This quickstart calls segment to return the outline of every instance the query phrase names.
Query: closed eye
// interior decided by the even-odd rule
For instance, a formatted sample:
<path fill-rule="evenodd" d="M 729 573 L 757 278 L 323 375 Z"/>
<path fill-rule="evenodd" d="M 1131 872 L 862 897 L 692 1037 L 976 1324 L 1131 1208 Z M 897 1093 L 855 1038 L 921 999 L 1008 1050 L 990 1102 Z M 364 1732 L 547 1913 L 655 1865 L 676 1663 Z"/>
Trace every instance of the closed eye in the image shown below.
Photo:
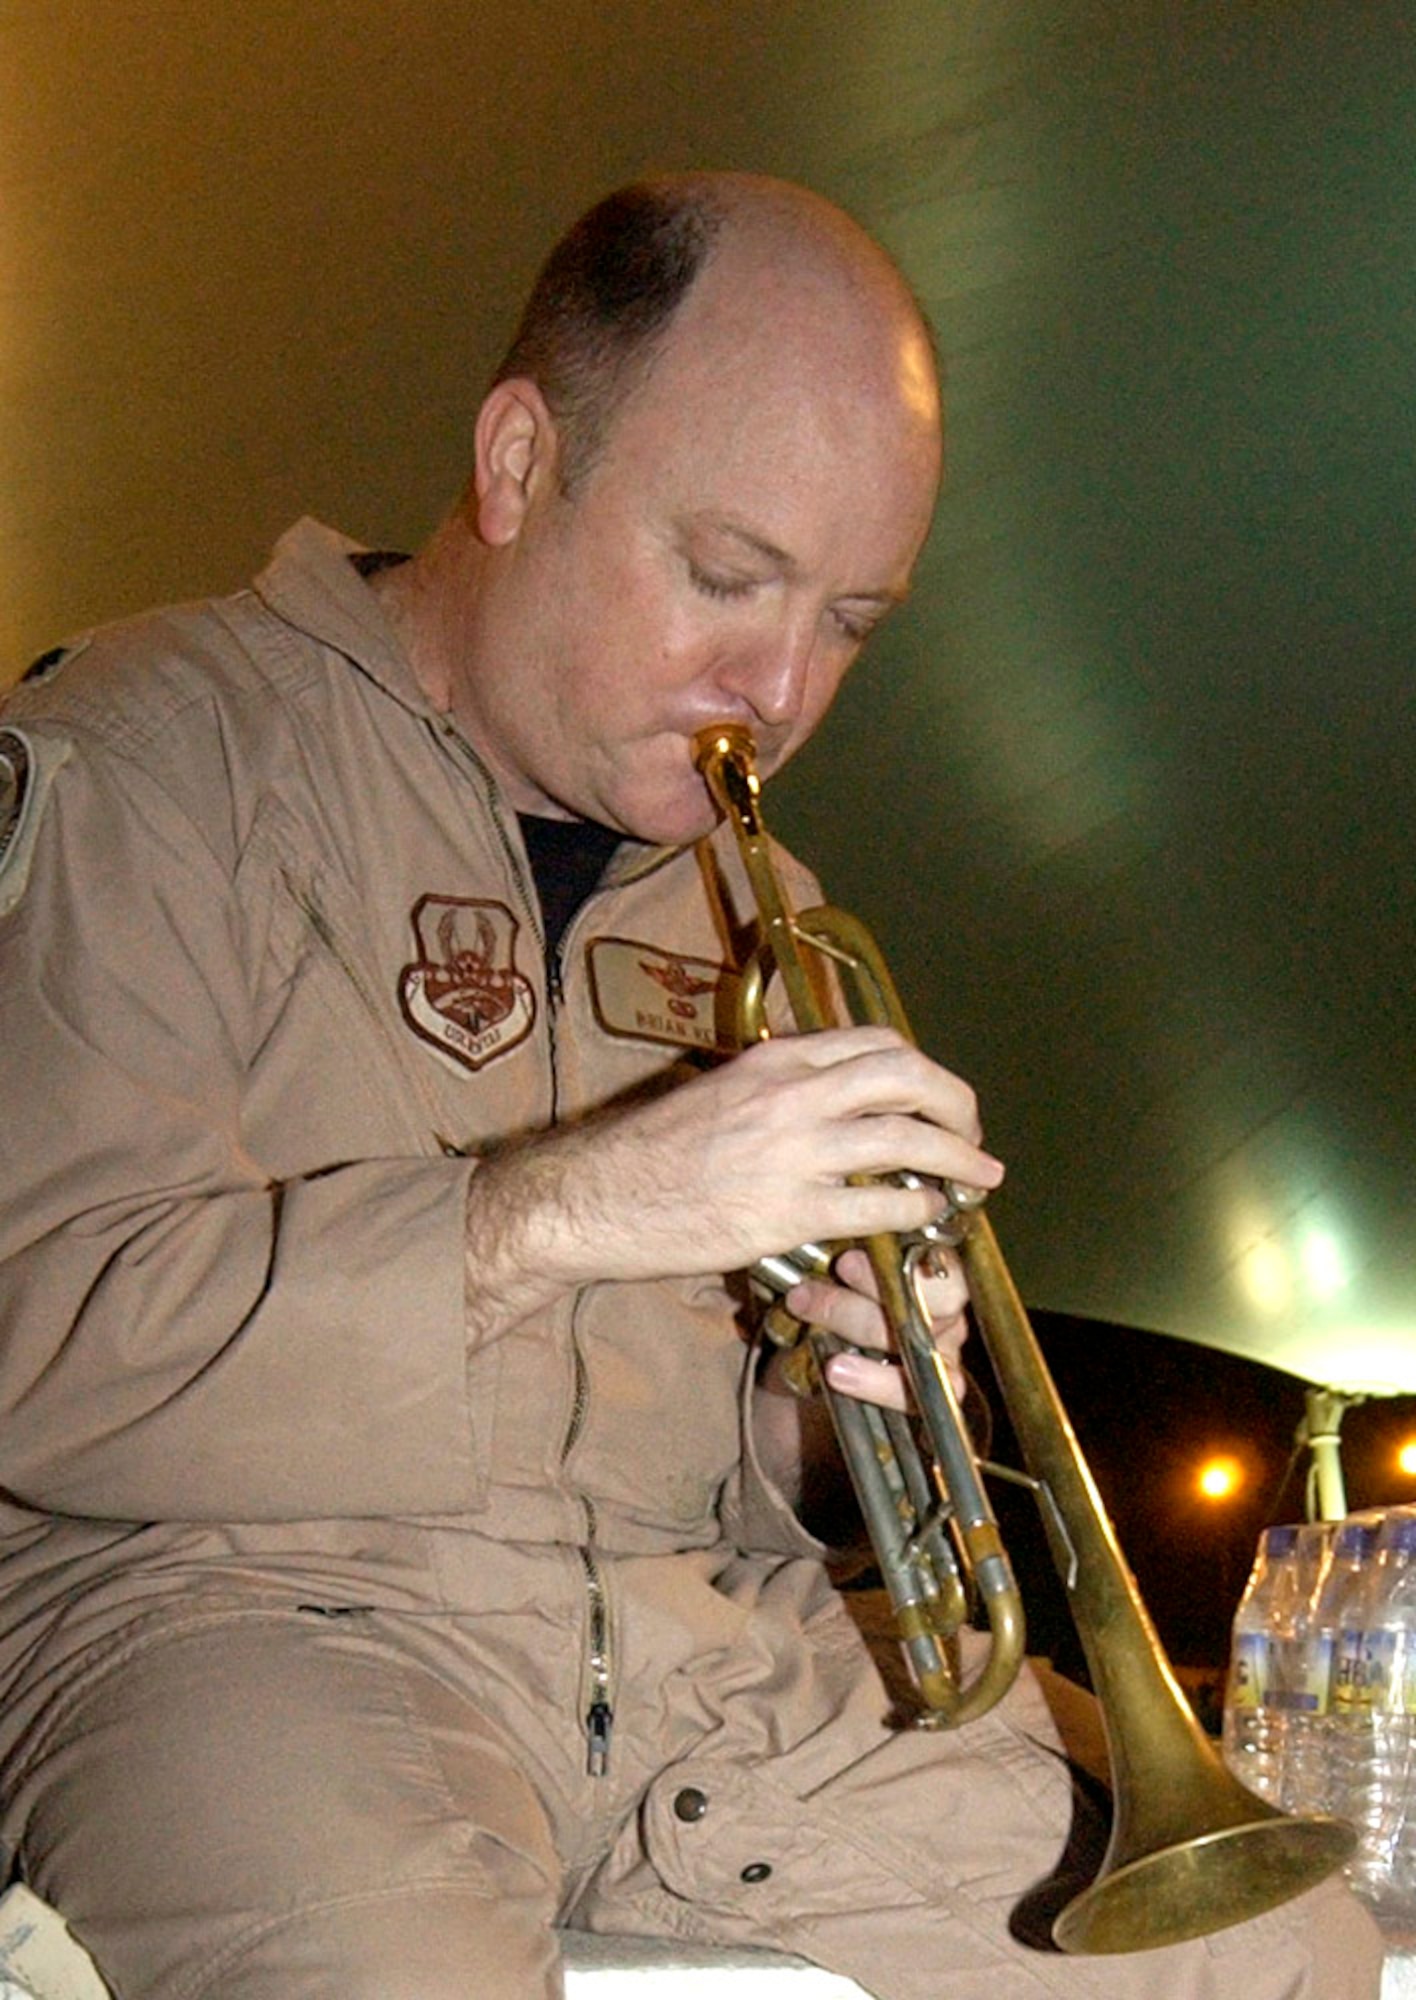
<path fill-rule="evenodd" d="M 719 600 L 731 600 L 746 597 L 757 588 L 757 580 L 753 578 L 731 577 L 704 570 L 695 563 L 689 563 L 687 571 L 694 587 L 705 596 Z"/>
<path fill-rule="evenodd" d="M 861 645 L 869 638 L 884 616 L 884 611 L 879 608 L 859 611 L 843 606 L 832 607 L 831 614 L 839 630 L 852 644 Z"/>

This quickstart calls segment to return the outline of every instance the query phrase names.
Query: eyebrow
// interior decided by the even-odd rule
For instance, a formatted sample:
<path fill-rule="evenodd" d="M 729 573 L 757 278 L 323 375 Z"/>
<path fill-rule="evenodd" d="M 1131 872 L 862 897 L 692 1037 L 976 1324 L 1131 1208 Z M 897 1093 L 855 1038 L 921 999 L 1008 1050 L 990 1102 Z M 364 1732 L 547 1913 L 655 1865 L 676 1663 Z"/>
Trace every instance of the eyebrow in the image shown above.
<path fill-rule="evenodd" d="M 705 526 L 732 539 L 749 551 L 775 564 L 789 580 L 800 574 L 800 564 L 790 553 L 753 529 L 729 516 L 713 512 L 684 517 L 679 524 L 686 533 L 698 526 Z M 876 590 L 853 590 L 843 593 L 844 600 L 877 603 L 889 606 L 902 604 L 910 594 L 907 586 L 896 589 L 887 587 Z"/>

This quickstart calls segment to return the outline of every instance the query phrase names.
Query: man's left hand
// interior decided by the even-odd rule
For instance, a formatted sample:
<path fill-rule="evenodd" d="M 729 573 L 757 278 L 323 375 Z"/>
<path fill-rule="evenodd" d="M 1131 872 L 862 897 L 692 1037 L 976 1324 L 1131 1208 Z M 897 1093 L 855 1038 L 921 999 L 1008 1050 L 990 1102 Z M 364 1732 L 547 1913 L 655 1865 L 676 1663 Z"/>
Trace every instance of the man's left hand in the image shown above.
<path fill-rule="evenodd" d="M 832 1389 L 884 1407 L 904 1410 L 909 1407 L 908 1389 L 902 1369 L 893 1353 L 869 1258 L 863 1249 L 853 1248 L 837 1259 L 832 1278 L 808 1280 L 792 1288 L 784 1300 L 789 1310 L 806 1324 L 825 1328 L 864 1352 L 835 1354 L 826 1364 L 825 1375 Z M 921 1282 L 921 1298 L 929 1317 L 935 1343 L 944 1360 L 957 1396 L 963 1397 L 965 1383 L 959 1354 L 968 1332 L 968 1293 L 960 1261 L 955 1251 L 936 1252 L 936 1269 Z"/>

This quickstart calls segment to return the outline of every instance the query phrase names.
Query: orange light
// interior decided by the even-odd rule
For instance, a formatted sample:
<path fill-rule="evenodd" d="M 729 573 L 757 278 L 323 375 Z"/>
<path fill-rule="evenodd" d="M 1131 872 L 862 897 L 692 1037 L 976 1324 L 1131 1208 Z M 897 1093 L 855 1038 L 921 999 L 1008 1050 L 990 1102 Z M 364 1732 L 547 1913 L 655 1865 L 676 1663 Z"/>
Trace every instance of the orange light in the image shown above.
<path fill-rule="evenodd" d="M 1233 1496 L 1244 1483 L 1244 1471 L 1240 1462 L 1232 1456 L 1217 1456 L 1205 1461 L 1200 1468 L 1197 1477 L 1197 1489 L 1202 1497 L 1215 1501 L 1227 1499 Z"/>
<path fill-rule="evenodd" d="M 1416 1438 L 1407 1440 L 1398 1450 L 1397 1461 L 1399 1471 L 1408 1476 L 1416 1476 Z"/>

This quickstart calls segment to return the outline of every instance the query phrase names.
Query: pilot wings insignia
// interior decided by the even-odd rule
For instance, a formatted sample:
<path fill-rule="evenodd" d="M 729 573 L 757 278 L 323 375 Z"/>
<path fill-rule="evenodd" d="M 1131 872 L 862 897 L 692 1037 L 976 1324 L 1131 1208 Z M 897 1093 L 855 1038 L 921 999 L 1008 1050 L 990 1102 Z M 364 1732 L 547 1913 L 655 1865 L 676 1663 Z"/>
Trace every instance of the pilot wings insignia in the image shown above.
<path fill-rule="evenodd" d="M 666 950 L 640 940 L 599 936 L 588 942 L 587 961 L 596 1016 L 602 1028 L 612 1036 L 725 1054 L 735 1051 L 733 999 L 737 976 L 730 967 L 705 958 Z"/>
<path fill-rule="evenodd" d="M 717 977 L 705 978 L 695 976 L 682 960 L 672 959 L 659 962 L 640 959 L 639 968 L 659 984 L 671 997 L 670 1005 L 675 999 L 681 1003 L 690 1001 L 694 996 L 713 990 L 717 983 Z"/>

